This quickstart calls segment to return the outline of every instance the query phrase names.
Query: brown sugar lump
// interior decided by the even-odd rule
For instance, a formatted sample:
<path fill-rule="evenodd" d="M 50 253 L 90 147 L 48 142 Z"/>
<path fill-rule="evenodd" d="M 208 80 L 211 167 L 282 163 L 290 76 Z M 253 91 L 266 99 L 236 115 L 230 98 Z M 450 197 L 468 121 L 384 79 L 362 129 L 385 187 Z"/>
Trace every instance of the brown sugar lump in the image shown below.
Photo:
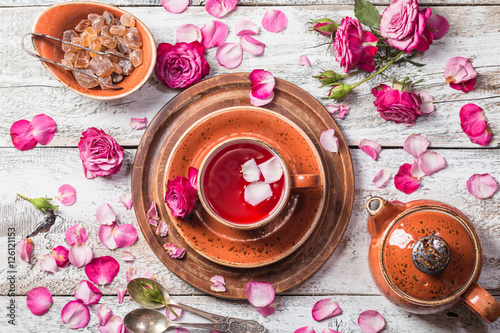
<path fill-rule="evenodd" d="M 89 75 L 83 74 L 76 71 L 72 71 L 75 78 L 80 85 L 84 88 L 93 88 L 99 86 L 100 84 L 99 80 L 95 77 L 91 76 L 93 72 L 89 69 L 83 69 L 83 71 L 89 74 L 91 75 Z"/>
<path fill-rule="evenodd" d="M 112 62 L 105 56 L 97 54 L 90 61 L 89 66 L 93 73 L 100 77 L 108 76 L 114 71 L 114 67 Z"/>
<path fill-rule="evenodd" d="M 123 26 L 130 27 L 135 27 L 135 22 L 136 24 L 135 17 L 129 14 L 124 14 L 120 17 L 120 21 Z"/>

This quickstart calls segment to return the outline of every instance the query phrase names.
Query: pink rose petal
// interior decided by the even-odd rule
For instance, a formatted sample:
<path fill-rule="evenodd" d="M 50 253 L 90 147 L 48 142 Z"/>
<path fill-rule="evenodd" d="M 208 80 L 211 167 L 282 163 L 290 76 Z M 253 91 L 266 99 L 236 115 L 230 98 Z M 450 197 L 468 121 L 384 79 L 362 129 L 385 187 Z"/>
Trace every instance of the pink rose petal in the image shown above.
<path fill-rule="evenodd" d="M 127 210 L 129 210 L 131 209 L 133 204 L 131 192 L 126 192 L 128 193 L 121 194 L 119 198 L 122 203 Z"/>
<path fill-rule="evenodd" d="M 61 202 L 61 204 L 68 206 L 73 205 L 76 201 L 76 191 L 74 187 L 70 185 L 66 184 L 59 187 L 57 195 L 54 197 L 57 199 Z"/>
<path fill-rule="evenodd" d="M 235 32 L 237 36 L 249 35 L 253 35 L 258 34 L 260 29 L 259 28 L 256 24 L 248 20 L 244 19 L 236 23 L 235 28 Z"/>
<path fill-rule="evenodd" d="M 269 9 L 264 15 L 262 21 L 262 25 L 264 29 L 270 32 L 275 33 L 279 32 L 286 28 L 287 24 L 287 18 L 286 16 L 282 11 L 274 9 Z"/>
<path fill-rule="evenodd" d="M 337 331 L 329 328 L 324 328 L 322 332 L 323 333 L 341 333 Z"/>
<path fill-rule="evenodd" d="M 259 168 L 258 168 L 257 164 L 253 158 L 244 163 L 242 166 L 241 171 L 243 178 L 248 182 L 254 182 L 259 180 L 260 178 L 261 173 Z"/>
<path fill-rule="evenodd" d="M 277 157 L 273 157 L 268 160 L 258 165 L 258 167 L 260 170 L 264 178 L 266 183 L 270 184 L 280 180 L 283 174 L 283 170 L 282 165 L 280 161 Z"/>
<path fill-rule="evenodd" d="M 498 184 L 494 178 L 488 173 L 484 174 L 476 174 L 470 177 L 467 183 L 467 188 L 469 193 L 480 199 L 490 198 L 497 190 Z"/>
<path fill-rule="evenodd" d="M 104 203 L 97 208 L 96 215 L 98 222 L 102 225 L 112 225 L 116 220 L 116 215 L 115 213 L 108 203 Z"/>
<path fill-rule="evenodd" d="M 334 131 L 333 129 L 329 129 L 321 133 L 320 139 L 320 143 L 323 148 L 328 151 L 334 153 L 338 153 L 339 146 L 338 139 L 335 135 Z"/>
<path fill-rule="evenodd" d="M 265 49 L 265 44 L 255 39 L 249 35 L 244 35 L 240 37 L 240 45 L 244 51 L 245 51 L 253 55 L 258 56 L 263 54 Z"/>
<path fill-rule="evenodd" d="M 384 328 L 385 324 L 385 320 L 383 316 L 378 312 L 374 310 L 369 310 L 362 312 L 359 316 L 358 320 L 358 324 L 364 333 L 375 333 L 379 332 Z"/>
<path fill-rule="evenodd" d="M 54 274 L 58 271 L 58 267 L 56 262 L 54 258 L 51 254 L 45 254 L 47 255 L 42 255 L 42 259 L 39 260 L 40 267 L 43 271 Z"/>
<path fill-rule="evenodd" d="M 205 10 L 211 15 L 217 18 L 221 18 L 225 16 L 236 7 L 238 0 L 207 0 L 205 6 Z"/>
<path fill-rule="evenodd" d="M 57 246 L 52 250 L 51 254 L 54 258 L 58 267 L 66 267 L 69 262 L 69 257 L 68 259 L 69 254 L 69 250 L 63 246 Z"/>
<path fill-rule="evenodd" d="M 174 321 L 180 319 L 184 311 L 182 308 L 175 306 L 170 306 L 175 312 L 177 314 L 177 318 L 167 307 L 166 310 L 166 315 L 169 320 Z"/>
<path fill-rule="evenodd" d="M 123 260 L 127 262 L 132 262 L 137 258 L 129 251 L 123 251 Z"/>
<path fill-rule="evenodd" d="M 28 120 L 23 119 L 13 123 L 10 129 L 10 134 L 14 147 L 22 151 L 31 150 L 38 144 L 32 133 L 31 124 Z"/>
<path fill-rule="evenodd" d="M 101 225 L 99 229 L 98 235 L 100 240 L 108 249 L 112 250 L 118 248 L 118 246 L 113 236 L 113 232 L 116 227 L 117 226 L 114 222 L 111 226 L 105 225 Z"/>
<path fill-rule="evenodd" d="M 156 235 L 160 236 L 161 237 L 166 237 L 168 233 L 168 226 L 165 222 L 161 221 L 158 225 L 156 231 Z"/>
<path fill-rule="evenodd" d="M 224 43 L 228 34 L 228 28 L 226 24 L 222 22 L 213 20 L 204 25 L 201 29 L 202 38 L 201 42 L 205 48 L 219 47 L 218 46 Z"/>
<path fill-rule="evenodd" d="M 169 255 L 174 259 L 180 259 L 184 257 L 186 250 L 184 249 L 182 249 L 173 244 L 167 243 L 166 244 L 165 242 L 164 247 L 168 252 Z"/>
<path fill-rule="evenodd" d="M 117 292 L 118 302 L 119 304 L 123 304 L 124 297 L 127 291 L 127 289 L 125 288 L 117 288 Z"/>
<path fill-rule="evenodd" d="M 372 181 L 377 188 L 381 188 L 385 186 L 387 184 L 391 177 L 391 172 L 388 171 L 384 169 L 381 169 L 381 170 L 377 172 Z"/>
<path fill-rule="evenodd" d="M 428 28 L 432 30 L 433 39 L 436 40 L 441 39 L 449 29 L 449 24 L 447 19 L 440 15 L 433 13 L 432 13 L 425 23 Z"/>
<path fill-rule="evenodd" d="M 30 290 L 26 296 L 26 302 L 27 306 L 31 313 L 37 316 L 43 315 L 49 310 L 53 303 L 52 295 L 48 289 L 44 287 L 39 287 Z"/>
<path fill-rule="evenodd" d="M 152 200 L 151 205 L 147 213 L 146 212 L 146 217 L 151 225 L 155 225 L 156 226 L 159 219 L 158 212 L 157 213 L 156 203 L 153 201 Z"/>
<path fill-rule="evenodd" d="M 276 307 L 279 304 L 275 302 L 274 302 L 269 305 L 265 307 L 261 307 L 257 308 L 257 310 L 263 317 L 267 317 L 273 314 L 274 314 Z"/>
<path fill-rule="evenodd" d="M 131 332 L 127 330 L 126 329 L 123 323 L 123 319 L 117 315 L 113 315 L 108 318 L 108 319 L 104 325 L 97 326 L 100 333 L 122 333 Z"/>
<path fill-rule="evenodd" d="M 420 104 L 420 111 L 424 114 L 428 114 L 432 113 L 435 109 L 434 103 L 434 99 L 429 93 L 422 91 L 416 94 L 420 99 L 421 103 Z"/>
<path fill-rule="evenodd" d="M 174 14 L 178 14 L 181 13 L 186 10 L 189 4 L 189 0 L 162 0 L 161 2 L 163 7 L 169 12 Z"/>
<path fill-rule="evenodd" d="M 200 29 L 196 26 L 192 24 L 183 24 L 177 28 L 176 35 L 176 39 L 178 43 L 184 42 L 185 43 L 192 43 L 190 42 L 196 41 L 201 42 L 202 40 L 202 33 Z"/>
<path fill-rule="evenodd" d="M 346 114 L 348 114 L 350 110 L 350 106 L 346 104 L 326 104 L 327 111 L 333 114 L 337 112 L 339 112 L 339 118 L 343 119 L 344 118 Z"/>
<path fill-rule="evenodd" d="M 154 280 L 156 280 L 157 277 L 151 269 L 149 269 L 145 271 L 142 277 L 147 278 Z"/>
<path fill-rule="evenodd" d="M 216 284 L 214 283 L 219 283 L 225 285 L 225 281 L 224 277 L 219 275 L 214 275 L 216 276 L 213 276 L 210 280 L 211 283 Z"/>
<path fill-rule="evenodd" d="M 253 306 L 258 307 L 265 307 L 269 305 L 274 301 L 275 295 L 275 291 L 272 285 L 266 282 L 260 282 L 252 281 L 247 283 L 246 288 L 246 296 L 248 300 Z"/>
<path fill-rule="evenodd" d="M 113 258 L 109 256 L 103 256 L 98 258 L 93 259 L 85 268 L 85 272 L 90 281 L 96 284 L 100 285 L 104 285 L 112 282 L 115 276 L 118 274 L 120 266 L 118 262 Z"/>
<path fill-rule="evenodd" d="M 306 327 L 302 327 L 294 331 L 294 333 L 316 333 L 314 329 L 313 328 L 309 326 L 304 326 Z"/>
<path fill-rule="evenodd" d="M 212 282 L 211 289 L 212 291 L 217 292 L 225 292 L 226 290 L 225 285 L 225 281 L 223 277 L 218 275 L 214 275 L 210 280 L 211 284 Z"/>
<path fill-rule="evenodd" d="M 461 109 L 459 115 L 460 117 L 462 130 L 470 137 L 475 137 L 481 135 L 486 131 L 487 123 L 484 112 L 482 108 L 472 103 L 464 105 Z"/>
<path fill-rule="evenodd" d="M 472 78 L 474 79 L 467 80 L 457 84 L 452 82 L 449 83 L 450 87 L 456 90 L 460 90 L 464 92 L 465 93 L 472 91 L 474 89 L 476 82 L 476 78 Z"/>
<path fill-rule="evenodd" d="M 57 127 L 55 121 L 50 117 L 44 114 L 39 114 L 34 117 L 31 122 L 32 135 L 37 142 L 43 145 L 49 144 L 52 140 L 55 134 Z"/>
<path fill-rule="evenodd" d="M 437 153 L 433 151 L 426 151 L 418 156 L 418 164 L 423 173 L 428 176 L 446 167 L 446 161 L 442 156 Z"/>
<path fill-rule="evenodd" d="M 82 224 L 77 224 L 67 229 L 65 233 L 66 240 L 68 244 L 70 246 L 77 243 L 83 243 L 87 241 L 88 237 L 87 233 L 85 229 Z"/>
<path fill-rule="evenodd" d="M 267 183 L 260 181 L 249 184 L 245 187 L 244 192 L 244 200 L 248 203 L 253 206 L 257 206 L 257 205 L 271 197 L 273 193 L 272 192 L 271 186 Z"/>
<path fill-rule="evenodd" d="M 315 321 L 319 321 L 338 315 L 342 313 L 342 311 L 338 304 L 331 299 L 324 299 L 315 303 L 312 309 L 312 316 Z"/>
<path fill-rule="evenodd" d="M 418 158 L 419 155 L 426 151 L 429 145 L 429 141 L 424 137 L 420 135 L 416 134 L 411 134 L 405 141 L 403 146 L 404 150 L 408 152 L 409 154 L 415 158 Z"/>
<path fill-rule="evenodd" d="M 485 130 L 485 132 L 481 135 L 474 137 L 470 137 L 468 138 L 472 141 L 471 142 L 478 144 L 482 146 L 487 146 L 491 142 L 493 134 L 492 133 L 489 127 L 488 126 Z"/>
<path fill-rule="evenodd" d="M 444 76 L 448 84 L 449 83 L 453 83 L 458 84 L 476 78 L 477 74 L 471 63 L 469 59 L 462 57 L 454 57 L 449 60 L 446 65 L 444 72 Z"/>
<path fill-rule="evenodd" d="M 126 273 L 126 279 L 127 283 L 131 281 L 130 280 L 140 277 L 136 270 L 133 268 L 129 268 L 129 269 Z"/>
<path fill-rule="evenodd" d="M 197 189 L 197 183 L 198 171 L 196 168 L 192 167 L 190 167 L 188 171 L 188 179 L 190 183 L 193 187 L 195 189 Z"/>
<path fill-rule="evenodd" d="M 147 127 L 147 117 L 142 117 L 144 118 L 131 118 L 130 122 L 130 126 L 137 130 L 141 130 Z"/>
<path fill-rule="evenodd" d="M 366 139 L 362 139 L 359 145 L 359 148 L 371 157 L 376 161 L 378 158 L 379 154 L 381 151 L 381 145 L 374 141 Z"/>
<path fill-rule="evenodd" d="M 269 72 L 264 70 L 258 69 L 254 69 L 251 73 L 249 77 L 251 84 L 251 92 L 254 98 L 265 99 L 269 97 L 273 92 L 275 85 L 275 81 L 274 76 Z"/>
<path fill-rule="evenodd" d="M 189 333 L 191 332 L 187 329 L 183 327 L 179 327 L 175 329 L 175 333 Z"/>
<path fill-rule="evenodd" d="M 257 98 L 252 95 L 252 92 L 250 92 L 249 97 L 250 103 L 255 106 L 261 106 L 269 104 L 273 99 L 274 97 L 274 92 L 270 92 L 272 93 L 266 98 L 265 99 L 261 99 Z"/>
<path fill-rule="evenodd" d="M 28 263 L 29 263 L 29 259 L 33 248 L 33 241 L 29 238 L 24 238 L 26 239 L 22 239 L 17 243 L 16 250 L 17 253 L 22 260 Z"/>
<path fill-rule="evenodd" d="M 310 61 L 309 60 L 307 56 L 308 55 L 300 55 L 298 61 L 299 66 L 302 66 L 311 67 Z"/>
<path fill-rule="evenodd" d="M 101 326 L 105 325 L 106 323 L 110 318 L 112 314 L 111 310 L 107 305 L 103 304 L 101 304 L 96 310 L 98 318 L 98 325 Z"/>
<path fill-rule="evenodd" d="M 235 43 L 225 43 L 220 45 L 216 53 L 216 58 L 220 65 L 228 69 L 233 69 L 239 66 L 241 63 L 243 55 L 243 51 L 240 45 Z"/>
<path fill-rule="evenodd" d="M 425 173 L 421 170 L 418 158 L 415 158 L 412 164 L 410 171 L 410 175 L 415 178 L 420 179 L 425 176 Z"/>
<path fill-rule="evenodd" d="M 85 266 L 90 263 L 93 257 L 93 252 L 91 248 L 87 245 L 84 243 L 78 243 L 80 244 L 76 244 L 72 245 L 69 251 L 68 258 L 71 264 L 79 268 Z"/>
<path fill-rule="evenodd" d="M 87 306 L 76 300 L 67 303 L 63 308 L 61 312 L 61 318 L 63 323 L 67 324 L 69 328 L 74 329 L 82 328 L 87 326 L 90 320 L 90 312 Z"/>
<path fill-rule="evenodd" d="M 88 305 L 97 304 L 102 296 L 102 292 L 90 282 L 85 280 L 81 280 L 83 281 L 79 282 L 74 292 L 75 299 L 80 300 L 83 304 Z"/>
<path fill-rule="evenodd" d="M 395 175 L 394 180 L 395 187 L 399 190 L 407 194 L 414 192 L 420 185 L 420 180 L 414 177 L 412 177 L 411 172 L 412 165 L 406 163 L 399 167 L 399 172 Z"/>
<path fill-rule="evenodd" d="M 119 248 L 126 247 L 132 245 L 137 239 L 137 231 L 135 227 L 133 225 L 129 224 L 124 224 L 114 228 L 112 232 L 114 241 Z"/>

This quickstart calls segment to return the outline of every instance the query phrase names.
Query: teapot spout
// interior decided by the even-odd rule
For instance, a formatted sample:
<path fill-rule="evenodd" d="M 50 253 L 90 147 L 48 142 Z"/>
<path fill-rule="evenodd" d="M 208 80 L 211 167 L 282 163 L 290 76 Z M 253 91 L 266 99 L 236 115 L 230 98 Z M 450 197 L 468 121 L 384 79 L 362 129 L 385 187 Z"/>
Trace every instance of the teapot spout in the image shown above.
<path fill-rule="evenodd" d="M 372 238 L 379 237 L 383 234 L 387 227 L 398 214 L 402 212 L 405 208 L 404 204 L 398 201 L 390 202 L 380 197 L 374 196 L 369 199 L 366 204 L 366 209 L 369 215 L 368 218 L 368 230 Z"/>

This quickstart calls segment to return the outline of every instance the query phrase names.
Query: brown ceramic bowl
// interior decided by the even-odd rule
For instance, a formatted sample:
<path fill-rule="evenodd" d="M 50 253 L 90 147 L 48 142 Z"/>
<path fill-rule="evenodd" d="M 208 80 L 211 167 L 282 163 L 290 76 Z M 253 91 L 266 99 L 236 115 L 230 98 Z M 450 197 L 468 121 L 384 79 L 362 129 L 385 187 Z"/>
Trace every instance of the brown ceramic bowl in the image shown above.
<path fill-rule="evenodd" d="M 133 73 L 118 84 L 123 89 L 119 90 L 104 90 L 100 88 L 87 89 L 80 86 L 71 72 L 59 66 L 48 63 L 42 61 L 43 64 L 54 77 L 65 86 L 77 93 L 90 98 L 101 100 L 111 100 L 121 98 L 127 96 L 140 88 L 148 79 L 153 72 L 156 59 L 156 46 L 152 34 L 144 24 L 136 18 L 136 26 L 142 35 L 144 57 L 142 65 L 136 68 Z M 32 28 L 32 32 L 44 34 L 58 38 L 62 38 L 63 32 L 66 30 L 72 29 L 83 19 L 87 18 L 88 14 L 93 13 L 102 14 L 105 10 L 118 17 L 126 13 L 131 14 L 124 10 L 108 4 L 88 1 L 80 2 L 66 2 L 57 4 L 50 7 L 43 11 L 34 22 Z M 60 63 L 64 54 L 61 47 L 61 43 L 44 38 L 36 37 L 33 41 L 34 48 L 37 53 L 43 57 L 54 60 Z"/>

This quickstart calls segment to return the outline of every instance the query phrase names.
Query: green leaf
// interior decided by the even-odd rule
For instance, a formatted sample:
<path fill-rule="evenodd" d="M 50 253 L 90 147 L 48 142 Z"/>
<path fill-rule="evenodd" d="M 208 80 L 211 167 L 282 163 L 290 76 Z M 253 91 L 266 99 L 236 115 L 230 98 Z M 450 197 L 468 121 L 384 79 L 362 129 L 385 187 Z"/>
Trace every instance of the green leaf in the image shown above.
<path fill-rule="evenodd" d="M 378 11 L 373 4 L 365 0 L 355 0 L 355 15 L 358 20 L 363 24 L 371 28 L 375 29 L 379 29 L 380 25 L 381 15 Z"/>

